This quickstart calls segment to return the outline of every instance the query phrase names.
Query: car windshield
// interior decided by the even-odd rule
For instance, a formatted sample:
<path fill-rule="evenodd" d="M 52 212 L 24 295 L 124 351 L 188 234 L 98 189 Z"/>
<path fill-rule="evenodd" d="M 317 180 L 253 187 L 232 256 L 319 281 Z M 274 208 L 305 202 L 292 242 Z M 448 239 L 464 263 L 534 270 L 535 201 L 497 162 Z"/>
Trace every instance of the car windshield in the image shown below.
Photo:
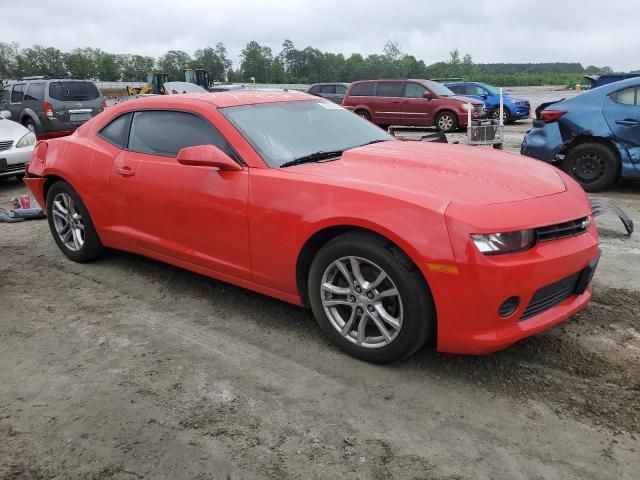
<path fill-rule="evenodd" d="M 49 88 L 49 96 L 55 100 L 66 101 L 87 101 L 99 98 L 100 94 L 96 86 L 93 82 L 85 81 L 58 81 L 54 82 L 51 82 Z"/>
<path fill-rule="evenodd" d="M 339 152 L 367 144 L 381 141 L 394 140 L 392 136 L 373 124 L 331 102 L 305 100 L 269 103 L 222 108 L 220 110 L 256 150 L 270 167 L 275 168 L 302 158 L 325 152 Z"/>
<path fill-rule="evenodd" d="M 422 83 L 438 96 L 452 96 L 456 95 L 455 93 L 445 86 L 440 83 L 430 80 L 420 80 L 421 84 Z"/>

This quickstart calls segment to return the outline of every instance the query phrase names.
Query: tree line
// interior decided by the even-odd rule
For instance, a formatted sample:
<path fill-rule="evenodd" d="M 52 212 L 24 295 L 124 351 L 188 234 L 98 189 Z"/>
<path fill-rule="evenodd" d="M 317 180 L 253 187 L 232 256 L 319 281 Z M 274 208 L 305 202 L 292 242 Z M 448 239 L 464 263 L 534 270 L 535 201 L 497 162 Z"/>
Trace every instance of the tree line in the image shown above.
<path fill-rule="evenodd" d="M 396 41 L 387 42 L 382 53 L 364 56 L 355 52 L 349 56 L 319 50 L 310 46 L 299 50 L 291 40 L 285 40 L 280 51 L 276 53 L 269 47 L 252 40 L 242 49 L 237 69 L 233 64 L 223 43 L 196 50 L 192 55 L 182 50 L 170 50 L 157 58 L 141 55 L 109 53 L 97 48 L 77 48 L 66 53 L 56 48 L 37 45 L 21 49 L 17 43 L 0 43 L 0 79 L 14 79 L 32 75 L 47 75 L 51 77 L 79 77 L 110 81 L 146 81 L 148 73 L 155 71 L 167 72 L 173 80 L 184 80 L 183 68 L 203 68 L 209 71 L 212 81 L 271 83 L 309 83 L 334 81 L 349 82 L 356 80 L 383 78 L 420 78 L 437 79 L 460 78 L 472 81 L 481 81 L 501 86 L 530 85 L 555 85 L 581 83 L 585 74 L 611 73 L 610 67 L 584 67 L 579 63 L 505 63 L 475 64 L 469 54 L 462 55 L 457 49 L 453 49 L 446 60 L 429 65 L 412 55 L 405 53 Z"/>

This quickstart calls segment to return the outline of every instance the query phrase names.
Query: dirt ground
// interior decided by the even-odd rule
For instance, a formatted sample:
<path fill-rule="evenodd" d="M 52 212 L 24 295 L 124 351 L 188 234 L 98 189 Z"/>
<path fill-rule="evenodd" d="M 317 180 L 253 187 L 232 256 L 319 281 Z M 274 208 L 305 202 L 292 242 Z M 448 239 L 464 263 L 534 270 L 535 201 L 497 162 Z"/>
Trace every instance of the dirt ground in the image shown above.
<path fill-rule="evenodd" d="M 581 313 L 557 327 L 496 354 L 479 357 L 440 354 L 426 348 L 405 362 L 383 367 L 366 364 L 342 354 L 322 336 L 309 311 L 144 258 L 116 252 L 93 264 L 70 263 L 57 249 L 43 220 L 0 226 L 0 479 L 310 479 L 343 478 L 366 479 L 636 479 L 640 463 L 640 242 L 638 234 L 628 238 L 615 216 L 599 218 L 604 254 L 595 279 L 595 300 Z M 640 184 L 622 184 L 604 195 L 625 209 L 640 225 Z M 0 205 L 27 189 L 19 182 L 0 180 Z M 509 127 L 510 149 L 517 149 L 528 122 Z"/>

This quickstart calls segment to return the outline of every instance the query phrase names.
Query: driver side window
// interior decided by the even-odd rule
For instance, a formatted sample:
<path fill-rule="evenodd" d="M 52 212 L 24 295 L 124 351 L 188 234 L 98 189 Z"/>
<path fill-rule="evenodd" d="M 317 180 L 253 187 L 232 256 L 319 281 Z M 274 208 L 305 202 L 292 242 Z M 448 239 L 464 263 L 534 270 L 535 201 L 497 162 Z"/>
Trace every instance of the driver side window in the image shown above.
<path fill-rule="evenodd" d="M 129 134 L 128 149 L 136 152 L 175 157 L 182 148 L 201 145 L 213 145 L 219 148 L 237 161 L 237 157 L 221 134 L 205 119 L 192 113 L 173 111 L 150 110 L 134 112 Z"/>
<path fill-rule="evenodd" d="M 405 89 L 404 98 L 422 98 L 424 93 L 427 91 L 426 88 L 416 83 L 410 82 L 405 83 Z"/>

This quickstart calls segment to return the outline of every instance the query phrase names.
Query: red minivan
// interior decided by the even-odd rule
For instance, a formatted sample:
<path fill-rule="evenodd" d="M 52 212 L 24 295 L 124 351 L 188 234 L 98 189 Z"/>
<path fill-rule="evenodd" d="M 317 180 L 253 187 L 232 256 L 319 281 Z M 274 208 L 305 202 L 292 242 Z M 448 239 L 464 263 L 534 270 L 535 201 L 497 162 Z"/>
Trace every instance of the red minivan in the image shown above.
<path fill-rule="evenodd" d="M 457 95 L 442 84 L 429 80 L 399 80 L 371 80 L 354 82 L 347 91 L 342 106 L 380 126 L 397 125 L 424 126 L 436 126 L 440 131 L 451 132 L 468 125 L 467 104 L 473 104 L 472 119 L 484 118 L 486 114 L 484 103 L 476 99 Z"/>

